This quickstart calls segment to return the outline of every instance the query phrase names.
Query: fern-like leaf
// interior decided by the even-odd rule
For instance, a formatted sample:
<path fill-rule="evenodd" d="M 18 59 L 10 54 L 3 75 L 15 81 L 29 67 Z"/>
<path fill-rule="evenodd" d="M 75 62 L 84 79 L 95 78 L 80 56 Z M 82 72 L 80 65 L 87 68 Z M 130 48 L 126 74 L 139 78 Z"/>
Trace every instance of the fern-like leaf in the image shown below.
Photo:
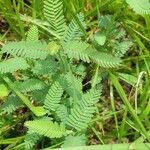
<path fill-rule="evenodd" d="M 18 90 L 24 92 L 30 92 L 36 90 L 40 90 L 44 88 L 45 87 L 45 83 L 37 79 L 30 79 L 28 80 L 27 80 L 21 83 L 22 82 L 17 82 L 15 85 Z"/>
<path fill-rule="evenodd" d="M 18 109 L 19 107 L 23 105 L 22 101 L 17 97 L 13 95 L 12 95 L 11 96 L 10 95 L 5 103 L 4 101 L 4 105 L 3 103 L 1 107 L 2 109 L 1 115 L 2 114 L 7 113 L 8 114 L 12 113 Z"/>
<path fill-rule="evenodd" d="M 104 29 L 107 29 L 109 27 L 110 28 L 111 27 L 112 28 L 113 23 L 113 19 L 112 15 L 103 15 L 105 16 L 100 16 L 98 24 L 100 25 L 98 26 Z"/>
<path fill-rule="evenodd" d="M 62 86 L 65 91 L 76 101 L 78 101 L 78 99 L 81 99 L 82 91 L 82 84 L 81 80 L 77 78 L 70 72 L 66 74 L 65 75 L 60 77 L 59 80 L 59 82 Z"/>
<path fill-rule="evenodd" d="M 24 70 L 28 68 L 29 66 L 26 61 L 27 60 L 25 60 L 22 58 L 11 58 L 2 62 L 0 62 L 0 72 L 3 73 L 12 73 L 18 70 Z"/>
<path fill-rule="evenodd" d="M 146 14 L 150 14 L 150 4 L 149 0 L 126 0 L 126 1 L 135 12 L 142 15 Z"/>
<path fill-rule="evenodd" d="M 99 99 L 101 92 L 100 94 L 100 90 L 96 89 L 93 89 L 91 90 L 87 93 L 83 95 L 82 100 L 76 105 L 74 107 L 71 111 L 71 113 L 67 119 L 67 120 L 66 124 L 79 131 L 83 129 L 87 128 L 88 124 L 90 121 L 96 108 L 95 108 L 94 104 L 95 105 Z"/>
<path fill-rule="evenodd" d="M 48 92 L 49 88 L 49 87 L 46 86 L 46 87 L 40 90 L 38 90 L 32 91 L 31 95 L 31 99 L 37 102 L 38 103 L 42 103 L 43 104 L 45 98 Z"/>
<path fill-rule="evenodd" d="M 59 106 L 56 110 L 56 114 L 59 118 L 63 124 L 65 124 L 67 119 L 68 115 L 67 107 L 64 105 L 59 105 Z"/>
<path fill-rule="evenodd" d="M 80 37 L 84 35 L 83 31 L 81 29 L 77 23 L 76 23 L 75 19 L 72 19 L 72 20 L 68 26 L 66 30 L 64 39 L 66 42 L 69 41 L 73 40 L 80 39 Z M 77 17 L 79 21 L 86 30 L 86 24 L 84 20 L 84 17 L 83 13 L 79 13 L 78 15 L 77 13 Z"/>
<path fill-rule="evenodd" d="M 121 57 L 128 51 L 126 50 L 130 50 L 128 49 L 134 44 L 132 42 L 128 41 L 125 41 L 121 42 L 120 43 L 118 42 L 114 44 L 113 48 L 113 52 L 115 56 Z"/>
<path fill-rule="evenodd" d="M 76 60 L 80 60 L 80 59 L 84 61 L 84 62 L 88 62 L 89 64 L 90 60 L 89 56 L 87 52 L 87 48 L 89 47 L 89 44 L 83 42 L 75 41 L 70 41 L 68 42 L 63 44 L 64 51 L 65 55 L 66 53 L 68 57 L 72 59 L 73 58 L 78 59 Z"/>
<path fill-rule="evenodd" d="M 118 57 L 116 57 L 110 54 L 103 52 L 99 52 L 95 50 L 91 49 L 91 53 L 90 56 L 93 62 L 94 62 L 100 66 L 106 68 L 114 68 L 120 66 L 121 62 L 121 59 Z"/>
<path fill-rule="evenodd" d="M 24 140 L 25 145 L 25 149 L 28 150 L 34 149 L 33 148 L 33 147 L 39 140 L 42 136 L 38 135 L 40 134 L 34 133 L 27 133 L 25 137 L 25 142 Z"/>
<path fill-rule="evenodd" d="M 50 23 L 50 27 L 60 36 L 63 36 L 64 35 L 65 27 L 65 22 L 63 12 L 63 5 L 62 0 L 44 0 L 44 15 L 49 23 Z"/>
<path fill-rule="evenodd" d="M 112 56 L 111 54 L 103 53 L 105 52 L 100 52 L 92 48 L 91 49 L 89 44 L 77 41 L 70 41 L 68 42 L 63 45 L 64 53 L 67 54 L 68 57 L 72 59 L 73 58 L 77 59 L 78 60 L 83 60 L 84 62 L 88 62 L 88 63 L 92 61 L 93 62 L 97 63 L 99 66 L 107 68 L 112 68 L 117 67 L 119 66 L 121 62 L 120 58 Z"/>
<path fill-rule="evenodd" d="M 115 39 L 118 40 L 122 38 L 123 40 L 126 36 L 126 33 L 124 29 L 122 27 L 117 33 L 116 31 Z"/>
<path fill-rule="evenodd" d="M 50 111 L 53 110 L 51 111 L 55 111 L 60 104 L 59 104 L 63 93 L 63 89 L 61 85 L 60 86 L 59 82 L 55 81 L 55 82 L 50 88 L 44 102 L 44 108 Z"/>
<path fill-rule="evenodd" d="M 45 59 L 47 60 L 43 60 L 35 62 L 35 64 L 32 70 L 33 73 L 37 75 L 48 75 L 55 74 L 56 70 L 57 72 L 58 67 L 57 62 L 56 62 L 51 59 Z"/>
<path fill-rule="evenodd" d="M 74 74 L 75 72 L 76 76 L 80 77 L 82 80 L 85 78 L 86 74 L 86 70 L 84 65 L 83 64 L 77 65 L 73 64 L 72 66 L 73 68 L 72 69 Z"/>
<path fill-rule="evenodd" d="M 71 114 L 69 116 L 67 120 L 67 123 L 66 124 L 79 131 L 83 129 L 86 129 L 88 125 L 88 124 L 93 116 L 93 114 L 95 111 L 96 110 L 95 107 L 89 107 L 81 108 L 80 106 L 76 106 L 75 108 L 71 110 Z"/>
<path fill-rule="evenodd" d="M 47 45 L 45 42 L 37 41 L 21 41 L 19 42 L 13 42 L 9 43 L 4 46 L 3 45 L 2 52 L 3 53 L 5 53 L 10 54 L 14 56 L 17 56 L 25 58 L 36 59 L 44 59 L 46 58 L 48 54 Z"/>
<path fill-rule="evenodd" d="M 82 103 L 79 104 L 83 107 L 91 106 L 97 103 L 100 97 L 102 88 L 100 87 L 98 88 L 96 88 L 92 89 L 85 94 L 83 95 L 82 99 Z"/>
<path fill-rule="evenodd" d="M 37 134 L 45 136 L 51 138 L 59 138 L 65 135 L 67 134 L 65 133 L 67 133 L 65 128 L 64 125 L 60 125 L 56 122 L 53 122 L 47 119 L 39 119 L 41 120 L 27 121 L 25 124 L 25 125 L 29 130 L 30 133 L 37 133 Z"/>
<path fill-rule="evenodd" d="M 29 30 L 27 33 L 27 41 L 38 41 L 39 37 L 39 34 L 37 26 L 35 26 L 33 25 Z"/>

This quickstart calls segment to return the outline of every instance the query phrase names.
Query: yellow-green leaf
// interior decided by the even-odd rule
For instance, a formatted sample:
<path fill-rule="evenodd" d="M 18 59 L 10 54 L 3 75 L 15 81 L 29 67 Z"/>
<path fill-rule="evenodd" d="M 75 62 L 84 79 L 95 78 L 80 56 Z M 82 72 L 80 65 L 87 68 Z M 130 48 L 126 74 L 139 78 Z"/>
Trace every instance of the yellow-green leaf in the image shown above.
<path fill-rule="evenodd" d="M 50 53 L 50 55 L 53 55 L 57 53 L 60 47 L 56 42 L 53 41 L 48 44 L 48 49 Z"/>
<path fill-rule="evenodd" d="M 0 84 L 0 98 L 2 98 L 8 96 L 9 92 L 8 88 L 3 84 Z"/>

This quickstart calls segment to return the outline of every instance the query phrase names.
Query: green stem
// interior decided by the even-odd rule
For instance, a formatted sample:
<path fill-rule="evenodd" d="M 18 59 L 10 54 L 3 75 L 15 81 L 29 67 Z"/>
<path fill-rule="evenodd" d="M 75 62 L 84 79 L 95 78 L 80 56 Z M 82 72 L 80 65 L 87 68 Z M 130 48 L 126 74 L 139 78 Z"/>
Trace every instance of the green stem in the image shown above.
<path fill-rule="evenodd" d="M 125 110 L 123 114 L 123 118 L 121 122 L 121 124 L 119 128 L 119 136 L 120 134 L 119 142 L 123 142 L 121 141 L 125 131 L 126 131 L 125 128 L 127 116 L 127 108 L 125 108 Z"/>
<path fill-rule="evenodd" d="M 43 25 L 42 24 L 40 21 L 39 23 L 37 19 L 34 19 L 31 17 L 23 15 L 20 14 L 20 19 L 26 22 L 28 22 L 33 23 L 33 24 L 38 26 L 46 31 L 57 38 L 57 39 L 61 39 L 61 37 L 54 31 L 48 28 L 47 28 Z"/>
<path fill-rule="evenodd" d="M 140 116 L 141 120 L 142 119 L 149 115 L 150 113 L 150 98 L 146 107 Z"/>
<path fill-rule="evenodd" d="M 148 34 L 149 37 L 150 35 L 150 16 L 148 15 L 146 15 L 144 16 L 147 28 Z"/>
<path fill-rule="evenodd" d="M 25 137 L 23 136 L 20 137 L 7 139 L 1 139 L 0 141 L 0 145 L 3 144 L 11 144 L 19 141 L 23 139 Z"/>
<path fill-rule="evenodd" d="M 133 142 L 135 143 L 143 143 L 145 141 L 145 137 L 142 136 L 140 137 Z M 150 130 L 147 132 L 148 136 L 150 136 Z"/>
<path fill-rule="evenodd" d="M 150 143 L 150 138 L 147 134 L 147 132 L 141 121 L 137 115 L 136 115 L 135 111 L 127 98 L 125 93 L 116 76 L 111 73 L 110 72 L 110 76 L 111 80 L 115 87 L 122 100 L 126 106 L 128 110 L 133 117 L 140 129 L 140 130 L 147 139 Z"/>
<path fill-rule="evenodd" d="M 141 37 L 147 41 L 150 42 L 150 39 L 146 37 L 142 34 L 134 29 L 128 25 L 125 26 L 130 29 Z"/>
<path fill-rule="evenodd" d="M 110 95 L 111 105 L 113 112 L 116 112 L 115 103 L 114 96 L 114 92 L 112 84 L 110 84 Z M 116 127 L 118 139 L 120 139 L 119 129 L 117 116 L 115 113 L 114 116 Z"/>
<path fill-rule="evenodd" d="M 13 90 L 16 94 L 23 102 L 25 104 L 26 104 L 29 109 L 32 110 L 34 106 L 33 105 L 28 99 L 28 98 L 21 93 L 17 90 L 16 89 L 13 84 L 13 82 L 7 77 L 5 77 L 3 78 L 6 83 L 7 83 L 11 90 Z"/>
<path fill-rule="evenodd" d="M 92 81 L 92 88 L 95 87 L 97 81 L 99 69 L 99 66 L 96 66 L 96 68 Z"/>
<path fill-rule="evenodd" d="M 20 6 L 19 2 L 17 7 L 15 0 L 13 0 L 13 6 L 15 10 L 16 15 L 15 15 L 19 25 L 21 35 L 24 40 L 25 38 L 24 24 L 21 22 L 19 15 L 19 4 Z"/>
<path fill-rule="evenodd" d="M 57 147 L 64 143 L 65 142 L 61 142 L 59 143 L 54 145 L 47 148 L 39 149 L 42 150 L 52 150 L 52 149 Z"/>
<path fill-rule="evenodd" d="M 97 132 L 95 128 L 93 127 L 91 128 L 99 140 L 102 144 L 106 144 L 104 142 L 100 136 Z"/>
<path fill-rule="evenodd" d="M 3 77 L 3 80 L 7 83 L 11 90 L 15 92 L 15 93 L 23 102 L 36 116 L 42 116 L 46 113 L 44 109 L 43 108 L 43 107 L 38 106 L 40 107 L 35 107 L 26 96 L 24 96 L 21 92 L 16 89 L 12 81 L 7 77 Z"/>
<path fill-rule="evenodd" d="M 96 12 L 98 11 L 96 10 L 99 8 L 101 10 L 106 10 L 104 9 L 108 7 L 108 5 L 109 5 L 115 0 L 106 0 L 103 4 L 99 5 L 98 8 L 96 7 L 95 7 L 89 12 L 84 16 L 87 17 L 91 16 Z"/>

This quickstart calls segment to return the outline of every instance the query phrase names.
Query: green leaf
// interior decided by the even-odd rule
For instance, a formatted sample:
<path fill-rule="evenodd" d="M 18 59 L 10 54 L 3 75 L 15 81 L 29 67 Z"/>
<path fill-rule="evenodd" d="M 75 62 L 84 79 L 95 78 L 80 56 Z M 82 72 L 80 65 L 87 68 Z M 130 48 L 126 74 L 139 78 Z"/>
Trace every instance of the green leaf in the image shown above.
<path fill-rule="evenodd" d="M 34 25 L 32 26 L 31 27 L 27 33 L 27 41 L 38 41 L 39 35 L 39 34 L 37 26 Z"/>
<path fill-rule="evenodd" d="M 53 41 L 48 44 L 48 49 L 50 53 L 50 55 L 53 55 L 57 53 L 60 47 L 56 42 Z"/>
<path fill-rule="evenodd" d="M 48 54 L 48 50 L 46 42 L 38 41 L 20 41 L 18 42 L 11 42 L 2 47 L 2 53 L 5 53 L 24 58 L 37 59 L 44 59 L 46 58 Z"/>
<path fill-rule="evenodd" d="M 19 107 L 23 106 L 23 104 L 21 100 L 16 96 L 12 95 L 10 95 L 6 101 L 1 105 L 2 111 L 1 115 L 2 114 L 7 113 L 8 114 L 12 113 L 18 109 Z"/>
<path fill-rule="evenodd" d="M 106 68 L 115 68 L 120 66 L 122 61 L 119 57 L 116 57 L 110 54 L 102 52 L 99 52 L 95 50 L 92 51 L 92 48 L 91 50 L 91 56 L 90 56 L 93 61 L 94 62 L 100 66 Z"/>
<path fill-rule="evenodd" d="M 33 149 L 33 147 L 39 140 L 42 136 L 41 136 L 36 133 L 27 133 L 25 136 L 25 143 L 24 141 L 25 145 L 25 150 L 29 150 Z"/>
<path fill-rule="evenodd" d="M 23 82 L 15 82 L 15 86 L 19 91 L 24 92 L 30 92 L 35 90 L 39 90 L 43 89 L 46 85 L 45 83 L 40 80 L 33 78 L 26 80 Z"/>
<path fill-rule="evenodd" d="M 70 41 L 63 44 L 64 53 L 67 54 L 68 57 L 72 59 L 73 58 L 78 59 L 76 60 L 80 60 L 80 59 L 84 61 L 85 62 L 91 63 L 90 62 L 89 54 L 87 53 L 87 49 L 89 46 L 89 44 L 79 41 Z"/>
<path fill-rule="evenodd" d="M 119 75 L 119 78 L 123 80 L 133 86 L 135 86 L 137 82 L 137 78 L 135 76 L 128 74 L 122 73 L 117 74 Z"/>
<path fill-rule="evenodd" d="M 94 39 L 99 45 L 103 46 L 104 45 L 106 40 L 106 36 L 105 35 L 100 33 L 97 33 L 94 35 Z"/>
<path fill-rule="evenodd" d="M 123 57 L 123 56 L 129 49 L 133 44 L 131 41 L 125 41 L 121 42 L 117 42 L 112 45 L 113 46 L 112 50 L 115 56 L 118 57 Z"/>
<path fill-rule="evenodd" d="M 61 147 L 64 148 L 69 147 L 72 148 L 70 147 L 74 148 L 73 147 L 81 146 L 85 146 L 86 144 L 86 139 L 85 135 L 80 135 L 74 136 L 70 135 L 66 137 L 64 143 Z"/>
<path fill-rule="evenodd" d="M 113 68 L 118 67 L 121 63 L 121 59 L 110 54 L 104 52 L 100 52 L 93 48 L 87 43 L 79 41 L 70 41 L 63 44 L 64 53 L 70 58 L 73 59 L 73 58 L 77 60 L 81 60 L 88 63 L 93 62 L 94 62 L 100 66 L 106 68 Z"/>
<path fill-rule="evenodd" d="M 50 111 L 53 110 L 51 111 L 55 111 L 60 104 L 59 104 L 63 93 L 63 89 L 61 85 L 60 86 L 59 82 L 55 81 L 54 83 L 50 88 L 47 95 L 46 96 L 44 103 L 44 108 Z"/>
<path fill-rule="evenodd" d="M 44 75 L 48 76 L 47 75 L 55 74 L 57 70 L 59 67 L 57 63 L 57 62 L 50 58 L 50 59 L 43 60 L 37 61 L 35 63 L 34 67 L 32 68 L 32 72 L 37 75 L 39 76 L 40 75 L 46 76 Z"/>
<path fill-rule="evenodd" d="M 30 133 L 34 133 L 34 132 L 40 135 L 46 136 L 50 138 L 59 138 L 66 135 L 67 133 L 67 132 L 64 125 L 60 125 L 56 122 L 53 122 L 47 119 L 39 119 L 41 120 L 27 121 L 25 124 L 25 125 L 29 130 Z"/>
<path fill-rule="evenodd" d="M 68 111 L 66 106 L 64 105 L 59 105 L 59 106 L 56 110 L 56 114 L 62 122 L 64 124 L 65 124 L 68 116 Z"/>
<path fill-rule="evenodd" d="M 74 18 L 73 18 L 70 23 L 67 27 L 64 38 L 65 42 L 73 40 L 80 39 L 84 34 L 82 30 L 77 23 L 76 19 Z M 86 23 L 85 22 L 83 13 L 79 13 L 78 15 L 77 13 L 77 17 L 79 21 L 82 25 L 84 28 L 85 30 L 86 28 Z"/>
<path fill-rule="evenodd" d="M 0 72 L 3 73 L 12 73 L 19 70 L 27 70 L 25 69 L 29 68 L 29 66 L 26 61 L 25 59 L 21 58 L 10 58 L 10 59 L 0 62 Z"/>
<path fill-rule="evenodd" d="M 63 13 L 63 4 L 62 0 L 44 0 L 44 15 L 47 20 L 50 24 L 51 29 L 53 29 L 60 37 L 64 35 L 65 27 L 65 21 Z"/>
<path fill-rule="evenodd" d="M 101 88 L 95 87 L 97 88 L 94 88 L 89 91 L 83 95 L 82 94 L 82 99 L 75 105 L 74 106 L 71 110 L 71 112 L 67 119 L 67 120 L 66 124 L 75 129 L 78 131 L 80 131 L 87 128 L 88 124 L 90 121 L 96 109 L 95 105 L 98 101 L 100 97 L 101 92 Z"/>
<path fill-rule="evenodd" d="M 0 98 L 2 99 L 7 96 L 8 96 L 10 91 L 8 89 L 5 84 L 0 84 Z"/>
<path fill-rule="evenodd" d="M 70 72 L 69 72 L 63 76 L 59 78 L 59 82 L 63 88 L 76 102 L 81 99 L 82 91 L 82 84 L 81 80 L 76 77 Z"/>
<path fill-rule="evenodd" d="M 47 113 L 45 109 L 41 106 L 35 106 L 37 107 L 33 107 L 32 110 L 36 115 L 37 116 L 43 116 Z"/>
<path fill-rule="evenodd" d="M 126 0 L 126 1 L 135 12 L 142 15 L 149 14 L 150 14 L 150 4 L 149 0 Z"/>

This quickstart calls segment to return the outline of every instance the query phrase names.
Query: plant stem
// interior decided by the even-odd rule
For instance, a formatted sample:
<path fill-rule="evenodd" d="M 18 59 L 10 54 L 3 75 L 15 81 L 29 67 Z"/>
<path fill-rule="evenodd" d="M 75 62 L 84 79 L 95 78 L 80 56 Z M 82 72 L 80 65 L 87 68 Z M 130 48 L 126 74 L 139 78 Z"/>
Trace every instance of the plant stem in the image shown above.
<path fill-rule="evenodd" d="M 136 115 L 135 111 L 127 98 L 125 93 L 117 78 L 114 74 L 110 73 L 110 76 L 111 80 L 115 87 L 122 100 L 126 106 L 128 110 L 136 122 L 140 129 L 140 130 L 147 139 L 150 143 L 150 137 L 148 135 L 146 130 L 138 116 Z"/>
<path fill-rule="evenodd" d="M 3 80 L 7 83 L 11 90 L 15 92 L 16 94 L 23 102 L 36 116 L 41 116 L 45 114 L 44 109 L 43 111 L 42 107 L 35 107 L 26 96 L 25 96 L 19 91 L 15 88 L 13 82 L 7 77 L 3 77 Z"/>

